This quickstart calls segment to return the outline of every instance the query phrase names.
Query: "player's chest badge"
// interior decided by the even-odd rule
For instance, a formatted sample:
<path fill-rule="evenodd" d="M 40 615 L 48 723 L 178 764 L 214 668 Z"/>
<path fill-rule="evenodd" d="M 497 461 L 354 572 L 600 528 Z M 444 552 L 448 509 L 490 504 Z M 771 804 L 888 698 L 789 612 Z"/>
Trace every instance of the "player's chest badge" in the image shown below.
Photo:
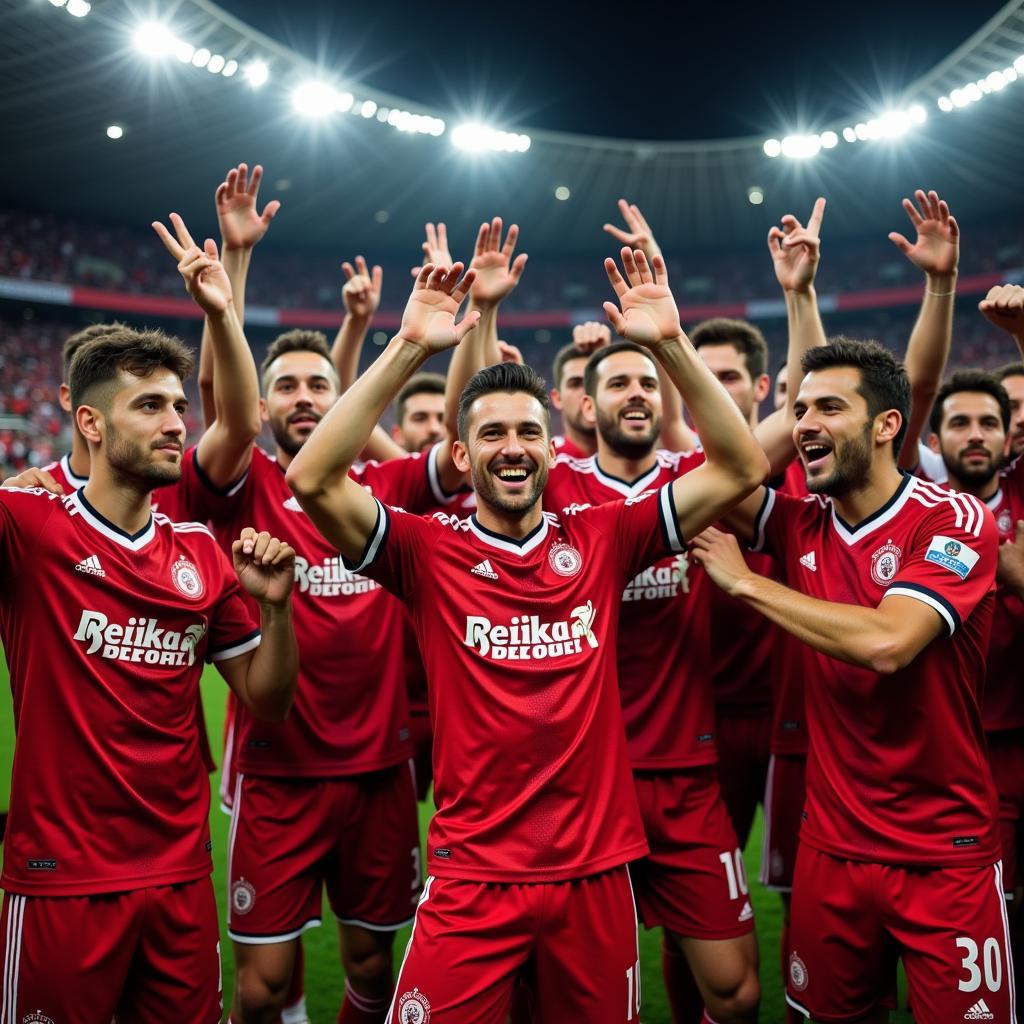
<path fill-rule="evenodd" d="M 1009 536 L 1013 531 L 1013 519 L 1009 508 L 1003 508 L 1000 512 L 997 518 L 997 528 L 1001 536 Z"/>
<path fill-rule="evenodd" d="M 548 557 L 551 568 L 558 574 L 564 577 L 571 577 L 577 575 L 582 567 L 582 557 L 578 550 L 566 543 L 555 543 L 550 548 Z"/>
<path fill-rule="evenodd" d="M 880 586 L 887 587 L 899 572 L 902 556 L 902 550 L 889 539 L 887 543 L 878 548 L 872 555 L 870 572 L 873 580 Z"/>
<path fill-rule="evenodd" d="M 206 587 L 196 566 L 182 555 L 173 564 L 171 568 L 171 579 L 175 587 L 181 594 L 190 599 L 197 600 L 203 596 Z"/>

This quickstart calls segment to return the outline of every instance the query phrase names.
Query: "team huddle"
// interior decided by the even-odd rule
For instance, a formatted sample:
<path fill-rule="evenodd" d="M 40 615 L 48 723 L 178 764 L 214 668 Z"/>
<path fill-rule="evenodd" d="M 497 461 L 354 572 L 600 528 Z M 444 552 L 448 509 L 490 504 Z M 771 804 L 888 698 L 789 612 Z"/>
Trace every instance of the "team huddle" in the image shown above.
<path fill-rule="evenodd" d="M 281 334 L 258 367 L 244 335 L 246 273 L 279 204 L 256 207 L 262 169 L 231 169 L 215 195 L 222 243 L 196 244 L 180 216 L 153 225 L 205 318 L 198 373 L 204 433 L 188 445 L 184 425 L 192 352 L 161 332 L 100 323 L 66 342 L 61 402 L 73 418 L 73 449 L 56 464 L 7 480 L 0 492 L 0 630 L 10 671 L 17 735 L 3 870 L 3 1022 L 215 1022 L 223 1013 L 206 776 L 214 767 L 198 694 L 203 662 L 214 662 L 230 688 L 220 799 L 231 816 L 227 878 L 235 1024 L 304 1021 L 302 933 L 320 923 L 323 888 L 338 922 L 345 989 L 339 1024 L 629 1023 L 642 1017 L 637 925 L 662 928 L 664 985 L 676 1024 L 745 1024 L 759 1019 L 759 949 L 742 856 L 760 803 L 765 813 L 762 883 L 781 892 L 786 915 L 780 955 L 791 1021 L 886 1022 L 901 959 L 916 1022 L 1014 1021 L 1021 812 L 1024 807 L 1024 704 L 1018 662 L 1024 619 L 1024 363 L 944 375 L 952 344 L 960 227 L 934 191 L 903 202 L 917 238 L 889 237 L 923 276 L 921 309 L 902 361 L 876 342 L 826 337 L 814 290 L 826 202 L 771 229 L 767 244 L 788 314 L 788 348 L 771 415 L 759 418 L 772 386 L 764 337 L 747 321 L 713 319 L 684 332 L 662 253 L 640 209 L 621 200 L 620 259 L 606 259 L 608 324 L 582 323 L 555 358 L 549 386 L 498 333 L 499 308 L 526 272 L 516 225 L 482 224 L 468 266 L 451 258 L 444 224 L 430 225 L 399 330 L 365 373 L 357 365 L 383 287 L 380 268 L 344 263 L 346 316 L 332 346 L 316 331 Z M 1024 287 L 994 287 L 978 310 L 1024 349 Z M 422 858 L 416 805 L 432 788 L 435 807 Z M 420 371 L 430 357 L 452 350 L 446 375 Z M 394 932 L 412 922 L 411 940 L 396 967 Z M 267 424 L 274 454 L 255 443 Z"/>

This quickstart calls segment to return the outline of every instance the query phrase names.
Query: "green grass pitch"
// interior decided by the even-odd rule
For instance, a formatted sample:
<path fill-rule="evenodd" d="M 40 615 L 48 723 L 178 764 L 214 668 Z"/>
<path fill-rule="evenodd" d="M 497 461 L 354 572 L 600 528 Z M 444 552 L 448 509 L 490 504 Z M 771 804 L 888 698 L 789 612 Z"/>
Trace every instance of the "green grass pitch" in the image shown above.
<path fill-rule="evenodd" d="M 782 909 L 777 895 L 757 885 L 762 822 L 758 818 L 746 852 L 746 865 L 755 912 L 761 952 L 761 979 L 763 993 L 760 1020 L 766 1024 L 781 1024 L 786 1020 L 779 969 L 778 940 Z M 343 976 L 339 962 L 337 933 L 325 901 L 323 927 L 305 932 L 307 1006 L 312 1024 L 334 1024 L 343 991 Z M 234 973 L 230 942 L 226 935 L 226 845 L 229 819 L 218 807 L 219 772 L 211 778 L 211 829 L 214 846 L 214 882 L 221 918 L 225 1002 L 229 1005 Z M 640 936 L 644 1024 L 672 1024 L 660 974 L 660 934 L 641 930 Z M 215 670 L 207 668 L 202 683 L 209 733 L 218 755 L 224 715 L 226 686 Z M 0 773 L 9 781 L 14 739 L 10 693 L 5 664 L 1 669 L 3 695 L 0 716 Z M 408 938 L 408 928 L 398 934 L 395 945 L 396 970 Z M 421 838 L 425 837 L 432 807 L 420 805 Z M 896 1014 L 892 1024 L 909 1024 L 911 1018 L 907 1014 Z"/>

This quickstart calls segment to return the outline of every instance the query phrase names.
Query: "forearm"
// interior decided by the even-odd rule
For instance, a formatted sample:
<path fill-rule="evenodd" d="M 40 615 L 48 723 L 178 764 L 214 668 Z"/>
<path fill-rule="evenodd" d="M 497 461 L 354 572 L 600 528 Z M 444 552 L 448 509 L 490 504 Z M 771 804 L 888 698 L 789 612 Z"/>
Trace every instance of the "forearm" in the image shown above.
<path fill-rule="evenodd" d="M 787 360 L 787 410 L 791 413 L 803 378 L 802 361 L 804 354 L 812 348 L 827 345 L 827 340 L 816 298 L 816 292 L 813 286 L 801 291 L 785 290 L 788 331 Z"/>
<path fill-rule="evenodd" d="M 259 383 L 255 363 L 240 321 L 231 305 L 220 315 L 208 315 L 207 320 L 213 367 L 213 395 L 216 420 L 226 438 L 246 446 L 258 435 L 262 426 L 259 407 Z"/>
<path fill-rule="evenodd" d="M 282 721 L 288 714 L 294 697 L 299 663 L 298 650 L 293 626 L 291 601 L 281 605 L 261 604 L 261 642 L 250 660 L 245 680 L 246 706 L 256 717 L 271 721 Z"/>
<path fill-rule="evenodd" d="M 662 414 L 660 436 L 660 444 L 669 450 L 690 452 L 696 447 L 696 441 L 693 433 L 686 424 L 684 416 L 684 408 L 681 395 L 663 368 L 659 365 L 659 384 L 662 401 Z"/>
<path fill-rule="evenodd" d="M 223 265 L 231 283 L 234 307 L 240 324 L 244 325 L 244 320 L 247 278 L 251 261 L 252 248 L 229 248 L 222 244 Z"/>
<path fill-rule="evenodd" d="M 358 317 L 346 313 L 331 349 L 331 361 L 339 377 L 340 391 L 344 393 L 352 384 L 358 375 L 358 366 L 363 346 L 371 321 L 369 317 Z"/>
<path fill-rule="evenodd" d="M 501 358 L 497 343 L 497 304 L 479 304 L 471 301 L 467 312 L 480 311 L 480 319 L 475 329 L 453 352 L 446 380 L 445 397 L 445 418 L 449 436 L 453 440 L 457 435 L 457 415 L 461 395 L 467 383 L 475 373 L 487 366 L 499 363 Z"/>
<path fill-rule="evenodd" d="M 289 467 L 287 477 L 292 489 L 307 496 L 323 492 L 332 482 L 344 478 L 367 444 L 373 428 L 403 385 L 422 365 L 426 358 L 424 350 L 396 335 L 373 365 L 341 396 L 303 445 Z"/>

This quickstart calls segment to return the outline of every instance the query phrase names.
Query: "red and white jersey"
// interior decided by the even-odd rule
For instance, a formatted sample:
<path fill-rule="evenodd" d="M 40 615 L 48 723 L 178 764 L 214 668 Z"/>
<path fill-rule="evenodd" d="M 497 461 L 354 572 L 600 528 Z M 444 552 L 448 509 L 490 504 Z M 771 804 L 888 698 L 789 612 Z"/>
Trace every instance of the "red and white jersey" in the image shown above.
<path fill-rule="evenodd" d="M 633 769 L 679 768 L 716 762 L 714 712 L 711 688 L 710 582 L 704 572 L 682 552 L 660 558 L 629 580 L 622 594 L 619 615 L 618 673 L 622 710 Z M 658 450 L 654 467 L 638 479 L 628 483 L 603 472 L 595 455 L 581 460 L 559 455 L 551 471 L 544 497 L 545 507 L 556 514 L 633 497 L 676 480 L 704 462 L 703 452 L 680 453 Z"/>
<path fill-rule="evenodd" d="M 433 758 L 437 810 L 427 836 L 430 875 L 493 882 L 547 882 L 589 876 L 644 855 L 647 849 L 636 801 L 620 712 L 615 660 L 621 596 L 628 580 L 667 551 L 683 551 L 669 487 L 555 517 L 547 512 L 529 535 L 519 541 L 487 531 L 474 517 L 462 521 L 443 514 L 420 518 L 380 504 L 376 526 L 354 571 L 373 576 L 402 597 L 409 606 L 427 671 L 434 737 Z"/>
<path fill-rule="evenodd" d="M 195 723 L 196 698 L 204 660 L 227 660 L 259 646 L 259 633 L 232 568 L 207 528 L 195 523 L 174 524 L 157 513 L 138 534 L 128 536 L 92 509 L 81 490 L 61 499 L 35 488 L 0 490 L 0 627 L 13 693 L 16 742 L 1 886 L 7 891 L 29 895 L 66 896 L 119 891 L 195 880 L 210 873 L 209 790 Z"/>
<path fill-rule="evenodd" d="M 340 554 L 320 534 L 289 490 L 282 466 L 257 446 L 247 475 L 225 492 L 217 490 L 204 475 L 193 448 L 186 455 L 182 480 L 177 489 L 190 515 L 209 521 L 220 543 L 228 547 L 245 526 L 265 530 L 294 546 L 296 553 L 295 584 L 292 595 L 295 630 L 300 654 L 300 670 L 294 706 L 284 723 L 264 723 L 238 706 L 230 740 L 234 767 L 246 774 L 281 777 L 334 777 L 374 771 L 403 762 L 411 755 L 402 636 L 403 607 L 375 581 L 345 569 Z M 418 454 L 384 463 L 368 462 L 353 470 L 352 476 L 380 498 L 414 509 L 433 505 L 438 499 L 431 485 L 435 456 Z"/>
<path fill-rule="evenodd" d="M 69 494 L 85 485 L 88 481 L 88 477 L 81 477 L 74 473 L 70 461 L 70 453 L 66 453 L 58 460 L 41 468 L 48 473 L 63 487 L 65 495 Z"/>
<path fill-rule="evenodd" d="M 583 450 L 577 444 L 567 437 L 563 435 L 556 435 L 551 438 L 555 448 L 556 457 L 562 455 L 572 458 L 585 459 L 590 457 L 591 453 Z"/>
<path fill-rule="evenodd" d="M 906 667 L 886 676 L 811 651 L 806 691 L 810 746 L 801 841 L 833 856 L 873 862 L 940 866 L 992 864 L 1000 855 L 995 793 L 986 759 L 979 700 L 993 611 L 997 542 L 995 523 L 982 503 L 967 495 L 958 495 L 906 475 L 890 501 L 855 527 L 842 521 L 830 499 L 814 494 L 802 500 L 768 490 L 757 521 L 757 537 L 780 561 L 789 585 L 817 599 L 874 608 L 896 594 L 926 603 L 941 619 L 945 630 Z"/>

